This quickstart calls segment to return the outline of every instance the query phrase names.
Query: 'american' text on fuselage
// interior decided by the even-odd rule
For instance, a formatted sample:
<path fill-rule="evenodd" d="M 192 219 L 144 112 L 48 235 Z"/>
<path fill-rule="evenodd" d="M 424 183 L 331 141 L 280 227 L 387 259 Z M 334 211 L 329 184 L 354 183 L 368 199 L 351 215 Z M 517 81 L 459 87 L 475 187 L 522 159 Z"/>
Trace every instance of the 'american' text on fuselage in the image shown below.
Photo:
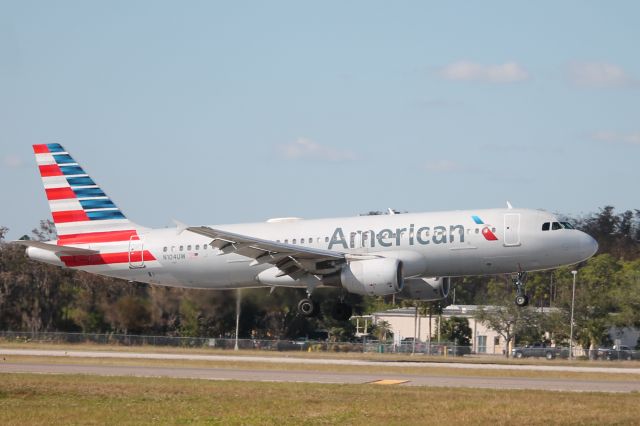
<path fill-rule="evenodd" d="M 376 244 L 381 247 L 385 247 L 400 246 L 403 238 L 406 234 L 410 246 L 415 244 L 426 245 L 431 243 L 438 244 L 454 243 L 456 239 L 456 232 L 458 234 L 460 243 L 464 243 L 465 229 L 463 225 L 439 226 L 434 226 L 432 235 L 430 226 L 423 226 L 416 228 L 415 224 L 410 224 L 408 228 L 400 228 L 392 229 L 386 228 L 379 231 L 377 233 L 373 230 L 350 232 L 348 241 L 342 227 L 337 227 L 334 231 L 332 236 L 329 242 L 328 249 L 331 250 L 336 246 L 343 249 L 363 247 L 376 247 Z M 360 244 L 356 243 L 356 237 L 360 237 Z"/>

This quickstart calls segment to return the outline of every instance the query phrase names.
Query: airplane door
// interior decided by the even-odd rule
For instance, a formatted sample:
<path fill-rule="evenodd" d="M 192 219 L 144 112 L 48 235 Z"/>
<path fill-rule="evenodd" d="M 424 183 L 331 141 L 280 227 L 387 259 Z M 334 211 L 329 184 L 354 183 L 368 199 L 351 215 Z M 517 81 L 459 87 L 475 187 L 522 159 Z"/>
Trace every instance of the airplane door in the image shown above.
<path fill-rule="evenodd" d="M 144 262 L 144 257 L 143 242 L 135 235 L 130 237 L 129 246 L 128 259 L 129 257 L 129 269 L 143 268 L 145 267 Z"/>
<path fill-rule="evenodd" d="M 504 215 L 504 246 L 520 246 L 520 214 L 514 213 L 509 213 Z"/>

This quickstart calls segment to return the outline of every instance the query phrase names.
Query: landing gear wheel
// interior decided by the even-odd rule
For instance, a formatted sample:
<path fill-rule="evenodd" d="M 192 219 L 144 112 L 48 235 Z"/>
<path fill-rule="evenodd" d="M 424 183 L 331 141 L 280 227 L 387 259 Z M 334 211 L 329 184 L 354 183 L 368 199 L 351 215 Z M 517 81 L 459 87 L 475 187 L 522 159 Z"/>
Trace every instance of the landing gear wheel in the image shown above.
<path fill-rule="evenodd" d="M 337 303 L 332 309 L 331 315 L 334 320 L 341 321 L 348 321 L 352 314 L 352 306 L 348 304 L 344 303 Z"/>
<path fill-rule="evenodd" d="M 311 299 L 305 298 L 300 300 L 297 307 L 299 314 L 306 317 L 310 317 L 317 313 L 318 310 L 316 305 Z"/>
<path fill-rule="evenodd" d="M 516 289 L 516 293 L 515 304 L 519 307 L 523 307 L 527 305 L 529 301 L 528 297 L 525 293 L 525 282 L 527 274 L 526 272 L 518 272 L 512 279 L 513 284 Z"/>

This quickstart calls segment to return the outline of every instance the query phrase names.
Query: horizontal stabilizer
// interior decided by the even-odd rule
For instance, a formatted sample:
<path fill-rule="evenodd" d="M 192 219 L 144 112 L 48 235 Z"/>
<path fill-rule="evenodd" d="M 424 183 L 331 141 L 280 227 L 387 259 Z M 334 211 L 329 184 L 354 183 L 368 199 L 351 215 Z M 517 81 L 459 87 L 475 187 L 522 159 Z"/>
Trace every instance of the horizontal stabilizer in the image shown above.
<path fill-rule="evenodd" d="M 89 255 L 98 254 L 100 251 L 66 246 L 61 246 L 47 243 L 39 241 L 25 240 L 19 240 L 17 241 L 13 241 L 13 243 L 29 247 L 35 247 L 40 249 L 49 251 L 54 253 L 58 256 L 66 256 Z"/>

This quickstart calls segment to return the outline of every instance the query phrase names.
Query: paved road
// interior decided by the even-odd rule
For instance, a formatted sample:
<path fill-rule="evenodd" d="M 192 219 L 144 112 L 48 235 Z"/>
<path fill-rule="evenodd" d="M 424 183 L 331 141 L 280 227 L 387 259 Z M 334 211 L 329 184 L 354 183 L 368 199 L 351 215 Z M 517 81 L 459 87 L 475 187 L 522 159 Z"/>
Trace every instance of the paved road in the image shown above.
<path fill-rule="evenodd" d="M 261 370 L 234 368 L 153 367 L 88 365 L 71 364 L 21 363 L 2 362 L 0 366 L 0 373 L 80 374 L 111 376 L 162 377 L 216 380 L 229 380 L 275 382 L 331 383 L 348 384 L 364 384 L 384 380 L 407 381 L 401 386 L 424 386 L 505 389 L 521 389 L 583 392 L 587 391 L 608 392 L 625 392 L 640 391 L 640 381 L 592 380 L 579 380 L 544 378 L 483 377 L 463 376 L 450 376 L 430 374 L 426 369 L 425 374 L 359 373 L 276 370 Z"/>
<path fill-rule="evenodd" d="M 553 378 L 447 376 L 440 373 L 433 373 L 427 368 L 419 374 L 413 374 L 303 371 L 291 370 L 290 362 L 306 362 L 327 364 L 327 361 L 337 361 L 329 364 L 341 364 L 372 365 L 398 365 L 394 363 L 340 360 L 296 359 L 286 358 L 231 356 L 213 356 L 203 355 L 209 360 L 237 360 L 279 362 L 283 363 L 282 369 L 266 370 L 248 368 L 214 368 L 198 367 L 112 366 L 98 365 L 31 363 L 12 363 L 10 358 L 6 361 L 0 361 L 0 373 L 84 374 L 112 376 L 165 377 L 216 380 L 227 380 L 285 382 L 359 384 L 372 383 L 381 380 L 395 380 L 405 382 L 400 386 L 422 386 L 509 389 L 521 389 L 583 392 L 587 391 L 608 392 L 640 392 L 640 380 L 630 381 L 618 381 L 613 375 L 611 380 L 582 380 Z M 95 357 L 131 358 L 131 353 L 115 352 L 87 352 Z M 140 354 L 157 359 L 177 359 L 172 356 L 184 356 L 180 354 Z M 56 356 L 80 356 L 79 352 L 55 351 L 63 353 Z M 475 368 L 489 366 L 485 365 L 448 363 L 447 366 L 471 365 Z M 0 354 L 9 355 L 6 350 L 0 350 Z M 184 355 L 192 360 L 195 355 Z M 39 355 L 49 351 L 37 351 Z M 437 362 L 434 366 L 443 366 Z"/>
<path fill-rule="evenodd" d="M 479 363 L 449 362 L 401 361 L 372 361 L 317 358 L 307 358 L 292 356 L 209 355 L 191 354 L 153 353 L 107 351 L 75 351 L 53 350 L 7 349 L 0 347 L 0 356 L 7 355 L 59 357 L 138 359 L 173 360 L 185 360 L 239 362 L 254 362 L 284 364 L 343 365 L 384 367 L 439 368 L 472 369 L 479 370 L 551 371 L 562 372 L 608 373 L 625 374 L 637 374 L 640 382 L 640 368 L 602 367 L 550 365 L 483 364 Z"/>

